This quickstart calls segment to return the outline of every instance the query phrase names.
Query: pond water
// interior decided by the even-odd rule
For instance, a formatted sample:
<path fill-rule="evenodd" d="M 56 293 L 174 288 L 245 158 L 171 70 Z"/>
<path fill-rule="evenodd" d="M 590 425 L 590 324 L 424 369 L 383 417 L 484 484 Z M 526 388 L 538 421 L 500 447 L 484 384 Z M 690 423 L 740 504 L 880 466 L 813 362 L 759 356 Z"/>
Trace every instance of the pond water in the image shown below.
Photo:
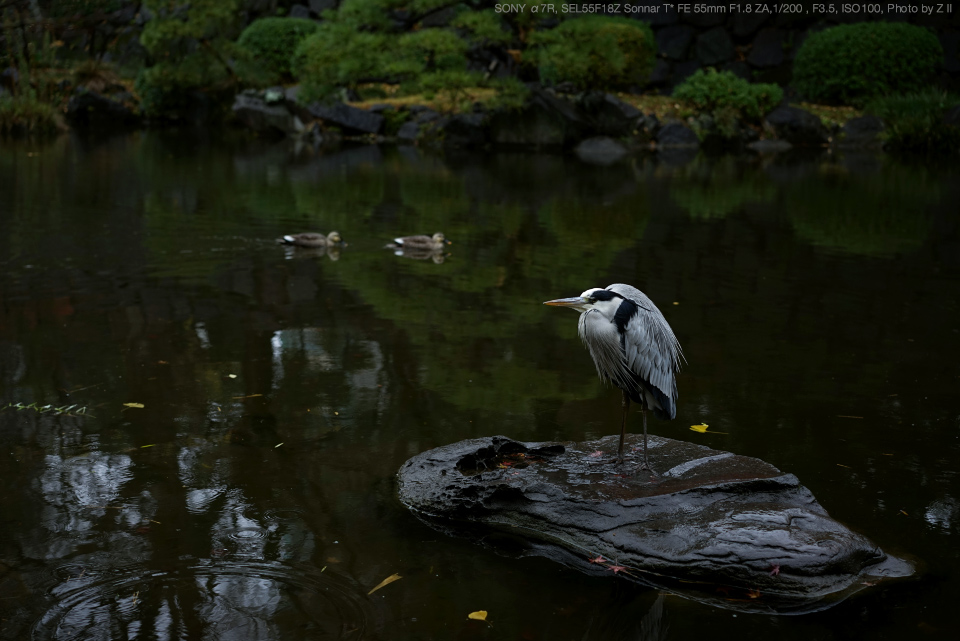
<path fill-rule="evenodd" d="M 0 639 L 710 639 L 957 638 L 960 562 L 960 167 L 868 156 L 640 158 L 604 169 L 557 155 L 434 154 L 411 148 L 354 147 L 327 153 L 194 133 L 152 132 L 92 140 L 68 136 L 46 144 L 7 142 L 0 146 Z M 526 441 L 581 440 L 617 433 L 620 392 L 602 385 L 576 335 L 576 314 L 540 303 L 615 282 L 631 283 L 646 292 L 664 311 L 686 353 L 676 421 L 649 423 L 653 433 L 759 458 L 799 477 L 832 516 L 921 568 L 916 578 L 873 586 L 824 611 L 798 616 L 734 613 L 617 579 L 588 577 L 540 558 L 514 558 L 426 527 L 397 500 L 396 471 L 413 454 L 462 439 L 499 434 Z M 383 248 L 396 235 L 437 232 L 453 240 L 445 254 L 418 261 Z M 274 241 L 282 233 L 338 230 L 348 244 L 335 254 L 286 250 Z M 467 619 L 483 609 L 489 622 Z M 395 573 L 402 577 L 367 594 Z M 703 422 L 714 434 L 690 431 Z"/>

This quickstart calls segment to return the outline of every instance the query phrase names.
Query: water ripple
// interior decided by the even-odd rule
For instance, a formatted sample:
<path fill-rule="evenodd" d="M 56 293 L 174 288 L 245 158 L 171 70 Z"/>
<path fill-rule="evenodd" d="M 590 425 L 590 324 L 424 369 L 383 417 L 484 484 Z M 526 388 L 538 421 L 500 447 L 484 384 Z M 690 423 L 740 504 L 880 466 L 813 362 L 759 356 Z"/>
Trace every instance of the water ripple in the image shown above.
<path fill-rule="evenodd" d="M 295 565 L 266 562 L 201 561 L 173 570 L 152 571 L 140 565 L 86 574 L 76 573 L 77 567 L 65 568 L 62 582 L 49 591 L 54 602 L 33 626 L 33 641 L 127 638 L 138 637 L 154 638 L 305 639 L 359 639 L 374 636 L 378 627 L 375 606 L 353 581 L 346 577 L 317 569 L 311 565 Z"/>

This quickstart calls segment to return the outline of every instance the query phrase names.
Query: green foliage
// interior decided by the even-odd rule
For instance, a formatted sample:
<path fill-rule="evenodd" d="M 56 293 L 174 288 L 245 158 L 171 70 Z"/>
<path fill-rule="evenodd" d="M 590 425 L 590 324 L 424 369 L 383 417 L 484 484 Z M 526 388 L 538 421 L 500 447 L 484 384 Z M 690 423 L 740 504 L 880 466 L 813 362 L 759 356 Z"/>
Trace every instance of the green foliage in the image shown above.
<path fill-rule="evenodd" d="M 417 90 L 423 82 L 435 84 L 444 78 L 459 82 L 461 75 L 445 74 L 431 78 L 431 74 L 459 71 L 465 73 L 467 43 L 452 32 L 444 29 L 425 29 L 396 36 L 387 33 L 359 32 L 346 21 L 322 23 L 315 34 L 302 41 L 293 58 L 293 69 L 301 84 L 301 99 L 306 102 L 332 97 L 341 86 L 354 87 L 361 83 L 379 81 L 383 82 L 406 83 L 409 90 Z"/>
<path fill-rule="evenodd" d="M 233 67 L 233 60 L 246 58 L 250 55 L 234 42 L 242 22 L 239 0 L 196 0 L 184 6 L 172 0 L 148 0 L 144 3 L 155 15 L 145 24 L 140 40 L 154 63 L 137 74 L 136 88 L 141 97 L 144 113 L 154 117 L 177 117 L 180 109 L 185 105 L 183 94 L 192 89 L 222 88 L 239 83 L 239 79 Z"/>
<path fill-rule="evenodd" d="M 718 72 L 714 69 L 704 70 L 700 69 L 676 87 L 673 94 L 674 98 L 688 102 L 694 109 L 711 114 L 720 132 L 727 137 L 734 135 L 739 120 L 759 121 L 765 113 L 772 109 L 782 100 L 783 92 L 776 84 L 752 84 L 729 71 Z"/>
<path fill-rule="evenodd" d="M 873 98 L 892 93 L 904 93 L 920 90 L 929 83 L 943 57 L 943 50 L 937 38 L 928 29 L 904 23 L 878 22 L 867 22 L 836 26 L 809 36 L 800 48 L 795 59 L 793 81 L 798 90 L 811 99 L 861 105 Z"/>
<path fill-rule="evenodd" d="M 23 95 L 14 97 L 4 93 L 0 98 L 0 134 L 17 134 L 21 133 L 36 134 L 52 134 L 63 128 L 57 110 L 51 105 L 38 99 L 32 95 Z"/>
<path fill-rule="evenodd" d="M 513 40 L 513 33 L 507 29 L 501 16 L 492 9 L 481 11 L 467 11 L 459 13 L 451 22 L 451 26 L 465 31 L 472 42 L 483 45 L 492 44 L 507 45 Z"/>
<path fill-rule="evenodd" d="M 487 107 L 511 110 L 521 109 L 525 104 L 530 93 L 529 88 L 516 78 L 511 76 L 492 80 L 488 83 L 497 93 L 490 99 L 486 101 Z"/>
<path fill-rule="evenodd" d="M 318 24 L 308 19 L 268 17 L 253 21 L 241 34 L 237 44 L 250 52 L 259 64 L 278 76 L 285 77 L 291 74 L 290 60 L 292 55 L 302 40 L 316 32 Z"/>
<path fill-rule="evenodd" d="M 714 69 L 700 69 L 675 88 L 673 97 L 690 102 L 697 110 L 714 112 L 725 109 L 732 109 L 748 119 L 757 120 L 782 101 L 783 90 L 775 84 L 752 84 L 729 71 L 718 72 Z"/>
<path fill-rule="evenodd" d="M 396 39 L 387 34 L 365 31 L 356 31 L 351 24 L 330 21 L 320 24 L 316 33 L 301 42 L 292 59 L 292 71 L 301 83 L 300 100 L 307 103 L 333 96 L 341 86 L 352 86 L 362 81 L 383 76 L 386 69 L 396 61 Z"/>
<path fill-rule="evenodd" d="M 960 97 L 932 88 L 925 91 L 903 95 L 888 96 L 874 100 L 868 105 L 868 110 L 884 120 L 889 145 L 896 149 L 909 151 L 954 152 L 960 151 L 960 128 L 943 124 L 943 116 L 950 107 L 960 103 Z"/>
<path fill-rule="evenodd" d="M 655 62 L 656 45 L 651 29 L 646 23 L 622 18 L 593 15 L 564 21 L 554 29 L 532 33 L 529 40 L 533 47 L 526 52 L 525 59 L 538 65 L 541 77 L 545 82 L 558 83 L 568 81 L 583 89 L 606 89 L 645 84 Z"/>

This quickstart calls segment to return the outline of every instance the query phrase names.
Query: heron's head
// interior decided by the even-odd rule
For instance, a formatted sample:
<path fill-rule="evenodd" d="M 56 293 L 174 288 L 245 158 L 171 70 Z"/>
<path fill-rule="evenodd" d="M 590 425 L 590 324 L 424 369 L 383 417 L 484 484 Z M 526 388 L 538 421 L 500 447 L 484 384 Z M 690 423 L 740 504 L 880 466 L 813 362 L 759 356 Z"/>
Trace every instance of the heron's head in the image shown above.
<path fill-rule="evenodd" d="M 583 292 L 580 296 L 546 301 L 545 305 L 568 307 L 582 313 L 593 310 L 599 311 L 609 318 L 613 317 L 620 305 L 622 298 L 619 294 L 602 288 L 592 288 Z"/>
<path fill-rule="evenodd" d="M 327 240 L 331 243 L 341 243 L 342 239 L 338 231 L 331 231 L 327 236 Z"/>
<path fill-rule="evenodd" d="M 440 232 L 436 232 L 432 237 L 433 242 L 451 244 L 451 241 L 447 241 L 444 234 Z"/>

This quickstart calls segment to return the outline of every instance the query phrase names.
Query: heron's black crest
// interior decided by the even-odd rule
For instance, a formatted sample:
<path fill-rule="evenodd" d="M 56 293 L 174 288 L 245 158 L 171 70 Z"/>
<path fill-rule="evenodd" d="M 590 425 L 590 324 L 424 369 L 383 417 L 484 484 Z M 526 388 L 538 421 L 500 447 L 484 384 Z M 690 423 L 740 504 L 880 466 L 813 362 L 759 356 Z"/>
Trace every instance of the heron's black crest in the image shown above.
<path fill-rule="evenodd" d="M 593 291 L 590 296 L 595 300 L 606 301 L 611 300 L 614 298 L 623 298 L 620 294 L 604 289 L 598 289 Z"/>

